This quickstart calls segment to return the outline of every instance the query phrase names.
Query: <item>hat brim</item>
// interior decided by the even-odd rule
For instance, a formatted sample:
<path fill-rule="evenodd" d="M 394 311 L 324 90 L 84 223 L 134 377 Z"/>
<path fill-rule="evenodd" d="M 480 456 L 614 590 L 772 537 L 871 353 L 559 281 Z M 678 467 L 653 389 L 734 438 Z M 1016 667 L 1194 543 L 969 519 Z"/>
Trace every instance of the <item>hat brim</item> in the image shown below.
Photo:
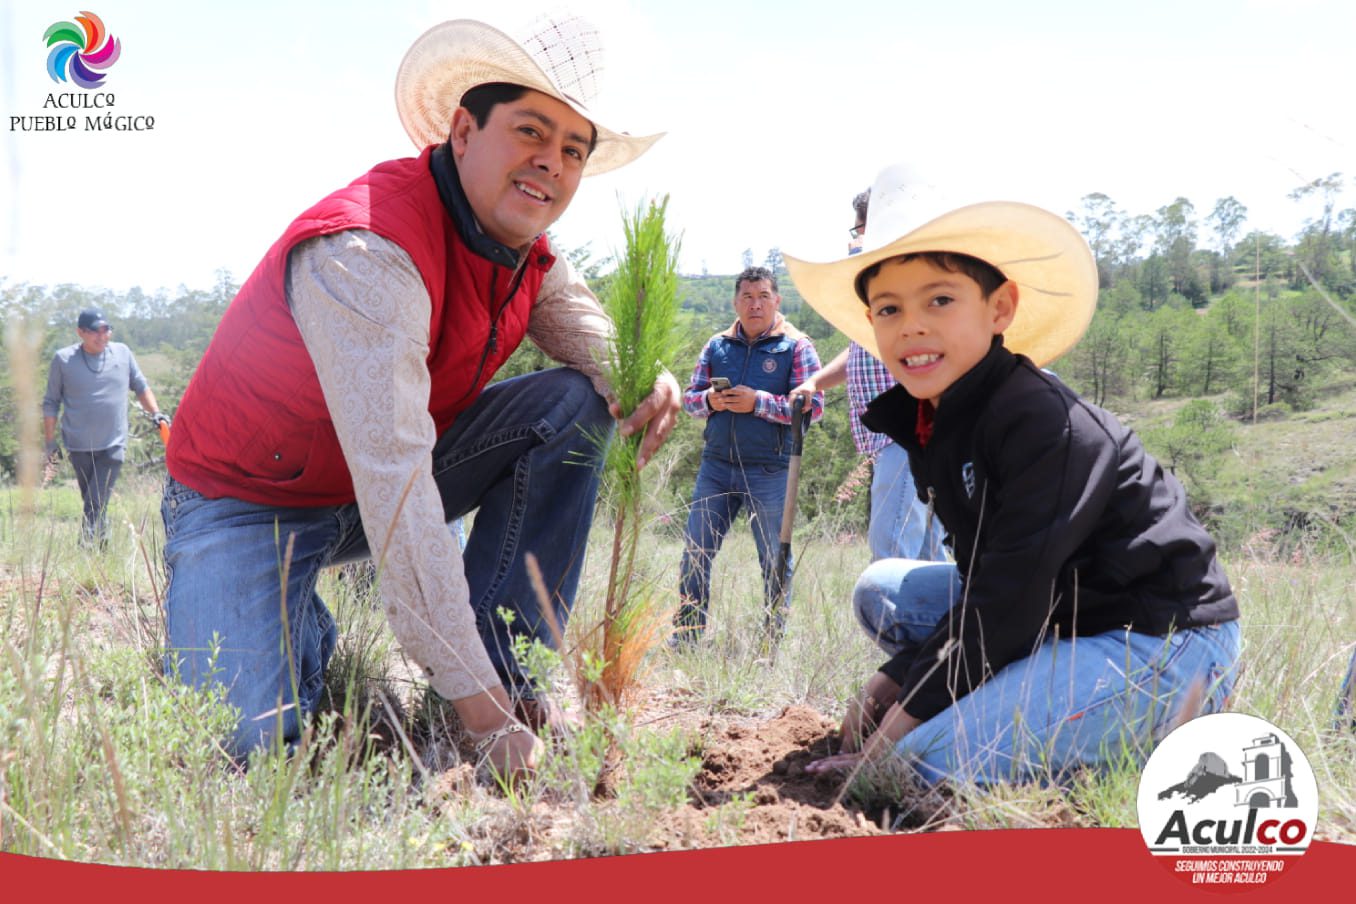
<path fill-rule="evenodd" d="M 784 259 L 790 278 L 809 305 L 844 334 L 880 359 L 874 333 L 854 286 L 857 275 L 875 263 L 903 255 L 925 252 L 951 252 L 969 255 L 993 265 L 1018 286 L 1018 309 L 1013 321 L 1004 333 L 1004 345 L 1043 366 L 1066 354 L 1084 334 L 1093 316 L 1098 288 L 1097 266 L 1085 240 L 1067 220 L 1041 208 L 1018 202 L 985 202 L 950 211 L 885 244 L 836 261 L 814 263 L 785 254 Z"/>
<path fill-rule="evenodd" d="M 453 114 L 465 92 L 478 85 L 493 83 L 517 84 L 564 102 L 594 125 L 598 139 L 582 174 L 595 175 L 623 166 L 641 155 L 663 135 L 634 136 L 606 127 L 578 100 L 562 94 L 532 58 L 513 38 L 485 23 L 468 19 L 446 21 L 426 31 L 408 50 L 398 70 L 395 89 L 397 111 L 403 126 L 418 149 L 447 140 Z"/>

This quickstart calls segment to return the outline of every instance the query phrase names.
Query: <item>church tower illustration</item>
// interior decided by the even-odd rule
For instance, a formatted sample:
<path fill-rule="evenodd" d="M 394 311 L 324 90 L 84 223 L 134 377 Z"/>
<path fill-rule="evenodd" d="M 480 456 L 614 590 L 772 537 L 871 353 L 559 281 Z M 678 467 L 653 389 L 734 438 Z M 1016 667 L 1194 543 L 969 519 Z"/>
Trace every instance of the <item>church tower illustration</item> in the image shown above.
<path fill-rule="evenodd" d="M 1272 807 L 1294 807 L 1298 805 L 1292 786 L 1292 760 L 1285 746 L 1275 734 L 1270 734 L 1253 740 L 1253 744 L 1244 748 L 1244 780 L 1236 786 L 1236 805 L 1258 809 Z"/>

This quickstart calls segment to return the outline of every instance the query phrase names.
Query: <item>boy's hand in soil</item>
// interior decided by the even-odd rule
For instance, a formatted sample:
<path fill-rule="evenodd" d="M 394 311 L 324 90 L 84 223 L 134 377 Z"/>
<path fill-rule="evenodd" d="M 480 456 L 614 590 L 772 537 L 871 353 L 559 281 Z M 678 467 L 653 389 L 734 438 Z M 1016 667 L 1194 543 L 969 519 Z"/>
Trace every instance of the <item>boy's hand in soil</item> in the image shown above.
<path fill-rule="evenodd" d="M 862 760 L 862 754 L 858 752 L 852 753 L 838 753 L 806 764 L 805 769 L 806 773 L 817 774 L 839 771 L 844 772 L 854 769 Z"/>
<path fill-rule="evenodd" d="M 808 763 L 805 768 L 808 773 L 823 773 L 833 771 L 844 771 L 856 768 L 862 764 L 881 760 L 890 755 L 896 743 L 921 722 L 907 713 L 899 703 L 893 703 L 881 720 L 879 728 L 866 742 L 861 752 L 841 753 Z"/>
<path fill-rule="evenodd" d="M 863 741 L 875 731 L 880 720 L 889 706 L 896 698 L 900 690 L 899 685 L 881 671 L 873 673 L 856 698 L 850 701 L 840 730 L 841 745 L 839 753 L 854 753 L 860 750 Z"/>

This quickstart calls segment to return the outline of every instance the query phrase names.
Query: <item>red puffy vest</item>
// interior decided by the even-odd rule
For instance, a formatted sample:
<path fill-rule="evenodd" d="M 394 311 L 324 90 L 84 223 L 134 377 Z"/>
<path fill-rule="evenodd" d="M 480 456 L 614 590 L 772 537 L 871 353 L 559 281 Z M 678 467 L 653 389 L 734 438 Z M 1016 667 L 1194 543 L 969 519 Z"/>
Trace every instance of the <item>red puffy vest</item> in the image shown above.
<path fill-rule="evenodd" d="M 269 250 L 229 306 L 178 407 L 167 455 L 167 468 L 175 479 L 210 498 L 227 496 L 272 506 L 323 506 L 354 502 L 353 484 L 315 370 L 287 304 L 284 283 L 289 250 L 305 239 L 355 228 L 367 229 L 398 244 L 414 260 L 432 301 L 427 364 L 431 379 L 429 412 L 440 435 L 472 402 L 525 336 L 532 304 L 554 259 L 544 235 L 529 249 L 517 287 L 512 286 L 514 272 L 468 249 L 441 200 L 430 167 L 431 147 L 417 157 L 384 162 L 300 215 Z M 491 327 L 496 327 L 496 341 L 490 346 Z"/>

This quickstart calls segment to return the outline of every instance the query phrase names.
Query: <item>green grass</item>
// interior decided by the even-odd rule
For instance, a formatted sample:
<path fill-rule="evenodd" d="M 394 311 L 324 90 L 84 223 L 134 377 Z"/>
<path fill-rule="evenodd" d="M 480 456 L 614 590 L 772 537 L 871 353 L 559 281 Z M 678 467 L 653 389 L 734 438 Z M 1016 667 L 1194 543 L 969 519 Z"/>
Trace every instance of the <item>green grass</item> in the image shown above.
<path fill-rule="evenodd" d="M 390 636 L 370 589 L 327 572 L 320 585 L 344 632 L 328 678 L 331 706 L 310 726 L 298 756 L 261 755 L 246 773 L 232 766 L 215 745 L 232 715 L 214 696 L 167 684 L 159 677 L 162 577 L 157 483 L 152 475 L 133 475 L 119 485 L 113 508 L 114 537 L 107 550 L 95 555 L 78 548 L 79 499 L 64 479 L 37 495 L 38 512 L 23 515 L 17 490 L 0 490 L 0 849 L 14 853 L 120 864 L 205 869 L 401 869 L 641 851 L 687 792 L 704 739 L 687 727 L 707 716 L 765 718 L 791 703 L 804 703 L 838 718 L 845 700 L 882 660 L 849 612 L 850 589 L 867 558 L 862 538 L 842 539 L 841 525 L 801 524 L 792 617 L 775 661 L 757 649 L 762 597 L 748 528 L 737 525 L 715 563 L 710 638 L 691 652 L 655 651 L 640 681 L 647 692 L 631 711 L 595 722 L 550 754 L 536 779 L 506 790 L 475 779 L 445 705 L 431 697 Z M 1253 539 L 1224 547 L 1223 561 L 1242 603 L 1244 651 L 1232 708 L 1271 720 L 1294 737 L 1319 775 L 1321 836 L 1356 843 L 1356 737 L 1330 731 L 1337 685 L 1356 636 L 1356 552 L 1337 529 L 1317 518 L 1287 544 Z M 1134 825 L 1138 764 L 1128 763 L 1106 775 L 1077 777 L 1068 788 L 1025 786 L 953 794 L 912 829 Z M 647 501 L 643 545 L 658 590 L 676 588 L 682 514 L 661 491 Z M 601 517 L 594 532 L 572 631 L 599 618 L 610 534 Z M 706 815 L 722 839 L 733 840 L 755 801 L 740 798 Z M 1284 469 L 1268 459 L 1257 469 L 1259 475 Z M 1337 424 L 1338 418 L 1315 418 L 1303 427 Z M 559 692 L 569 697 L 565 675 L 554 675 Z M 593 793 L 601 779 L 611 793 Z"/>
<path fill-rule="evenodd" d="M 1217 459 L 1196 482 L 1181 473 L 1193 503 L 1205 509 L 1204 521 L 1224 547 L 1236 547 L 1249 555 L 1287 559 L 1301 549 L 1312 555 L 1316 544 L 1327 544 L 1326 550 L 1339 556 L 1356 538 L 1356 413 L 1356 388 L 1341 382 L 1332 391 L 1319 394 L 1312 409 L 1273 419 L 1230 421 L 1234 448 Z M 1155 429 L 1168 425 L 1185 401 L 1145 402 L 1127 412 L 1138 433 L 1152 437 Z"/>

